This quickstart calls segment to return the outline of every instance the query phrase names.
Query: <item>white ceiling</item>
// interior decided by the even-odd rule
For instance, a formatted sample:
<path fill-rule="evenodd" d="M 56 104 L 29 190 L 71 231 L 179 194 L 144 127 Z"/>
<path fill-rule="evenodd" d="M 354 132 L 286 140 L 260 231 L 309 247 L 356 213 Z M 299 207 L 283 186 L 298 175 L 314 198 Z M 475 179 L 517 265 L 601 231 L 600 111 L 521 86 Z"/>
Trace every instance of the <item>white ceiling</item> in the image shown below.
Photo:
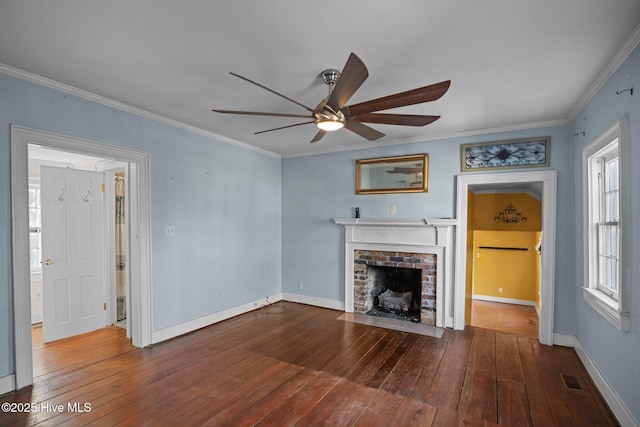
<path fill-rule="evenodd" d="M 592 91 L 626 42 L 636 43 L 640 13 L 640 0 L 471 0 L 427 1 L 421 0 L 320 2 L 303 0 L 236 0 L 227 2 L 206 0 L 73 0 L 0 0 L 0 64 L 22 70 L 228 138 L 288 157 L 508 129 L 566 123 Z M 211 108 L 298 113 L 306 113 L 300 107 L 228 74 L 232 70 L 313 108 L 328 93 L 318 74 L 326 68 L 342 68 L 350 52 L 355 52 L 367 65 L 370 77 L 350 100 L 350 104 L 450 79 L 451 90 L 438 101 L 399 109 L 393 112 L 442 115 L 441 120 L 422 128 L 382 125 L 370 125 L 388 135 L 373 144 L 344 129 L 326 135 L 319 143 L 308 143 L 317 131 L 312 124 L 258 135 L 253 132 L 295 123 L 300 120 L 268 117 L 222 115 L 210 112 Z"/>

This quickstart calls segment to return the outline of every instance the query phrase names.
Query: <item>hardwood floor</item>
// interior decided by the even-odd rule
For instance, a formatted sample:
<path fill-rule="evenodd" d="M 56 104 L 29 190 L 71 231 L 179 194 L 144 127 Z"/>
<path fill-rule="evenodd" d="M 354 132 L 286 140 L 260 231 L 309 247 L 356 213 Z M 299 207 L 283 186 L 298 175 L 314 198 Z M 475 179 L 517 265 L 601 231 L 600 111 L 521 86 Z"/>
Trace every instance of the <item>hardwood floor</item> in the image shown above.
<path fill-rule="evenodd" d="M 478 300 L 473 300 L 471 312 L 471 325 L 477 327 L 509 333 L 534 338 L 538 338 L 538 325 L 539 321 L 537 313 L 534 307 L 522 305 L 493 302 Z"/>
<path fill-rule="evenodd" d="M 16 405 L 33 404 L 34 413 L 0 413 L 0 425 L 103 425 L 326 426 L 356 425 L 361 426 L 612 426 L 617 425 L 572 348 L 540 346 L 536 339 L 473 327 L 460 331 L 446 330 L 441 339 L 339 320 L 341 312 L 293 303 L 282 302 L 144 349 L 131 348 L 122 329 L 115 327 L 45 345 L 34 335 L 34 368 L 36 375 L 34 387 L 1 397 L 0 401 Z M 582 390 L 570 389 L 568 379 L 575 378 Z"/>

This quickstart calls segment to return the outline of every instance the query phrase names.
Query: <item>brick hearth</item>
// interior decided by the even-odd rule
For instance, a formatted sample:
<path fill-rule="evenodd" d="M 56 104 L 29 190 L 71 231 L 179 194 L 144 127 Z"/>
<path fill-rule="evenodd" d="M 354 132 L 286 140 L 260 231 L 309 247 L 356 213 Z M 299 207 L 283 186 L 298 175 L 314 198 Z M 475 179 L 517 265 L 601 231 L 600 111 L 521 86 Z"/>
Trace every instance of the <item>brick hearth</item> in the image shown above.
<path fill-rule="evenodd" d="M 436 321 L 436 255 L 424 253 L 394 252 L 356 249 L 354 253 L 354 313 L 366 313 L 365 307 L 367 296 L 367 266 L 394 267 L 416 269 L 421 269 L 422 290 L 421 295 L 421 323 L 434 325 Z"/>

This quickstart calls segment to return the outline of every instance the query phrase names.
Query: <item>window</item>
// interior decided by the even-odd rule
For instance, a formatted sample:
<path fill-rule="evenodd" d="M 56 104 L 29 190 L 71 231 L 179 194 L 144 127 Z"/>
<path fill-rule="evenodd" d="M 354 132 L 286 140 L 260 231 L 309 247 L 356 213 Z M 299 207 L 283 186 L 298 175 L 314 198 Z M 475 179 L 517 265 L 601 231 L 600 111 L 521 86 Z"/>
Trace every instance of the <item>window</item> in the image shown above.
<path fill-rule="evenodd" d="M 30 251 L 30 267 L 31 273 L 38 273 L 42 271 L 41 256 L 41 215 L 40 192 L 40 186 L 39 179 L 35 178 L 29 178 L 29 229 Z"/>
<path fill-rule="evenodd" d="M 628 330 L 628 315 L 625 298 L 627 285 L 624 273 L 625 260 L 623 248 L 625 232 L 624 211 L 622 204 L 624 189 L 624 166 L 622 161 L 626 147 L 626 120 L 619 121 L 583 149 L 584 222 L 584 266 L 584 295 L 585 301 L 621 330 Z"/>

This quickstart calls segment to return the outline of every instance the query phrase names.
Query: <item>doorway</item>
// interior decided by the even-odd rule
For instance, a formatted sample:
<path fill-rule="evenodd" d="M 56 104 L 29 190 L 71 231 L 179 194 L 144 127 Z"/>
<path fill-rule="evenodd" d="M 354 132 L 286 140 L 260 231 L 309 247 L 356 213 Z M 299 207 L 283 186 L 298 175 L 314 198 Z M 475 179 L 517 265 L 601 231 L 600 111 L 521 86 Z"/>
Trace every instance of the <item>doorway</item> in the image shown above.
<path fill-rule="evenodd" d="M 123 204 L 125 192 L 123 186 L 126 163 L 47 148 L 29 143 L 28 148 L 31 293 L 31 310 L 32 324 L 38 324 L 44 330 L 43 337 L 45 342 L 68 337 L 80 332 L 87 332 L 117 322 L 116 310 L 119 296 L 122 301 L 126 292 L 125 255 L 126 230 L 123 226 L 125 213 Z M 88 186 L 82 194 L 74 194 L 81 184 Z"/>
<path fill-rule="evenodd" d="M 149 204 L 149 157 L 147 153 L 129 149 L 12 125 L 11 132 L 11 184 L 12 208 L 14 303 L 14 327 L 16 363 L 15 372 L 15 388 L 20 389 L 33 383 L 33 370 L 31 332 L 31 319 L 28 208 L 28 144 L 34 144 L 55 150 L 112 160 L 126 164 L 129 179 L 130 197 L 129 213 L 130 219 L 128 226 L 132 238 L 129 244 L 131 262 L 129 272 L 131 287 L 131 306 L 129 327 L 133 346 L 144 347 L 151 344 L 150 267 Z"/>
<path fill-rule="evenodd" d="M 472 278 L 472 272 L 468 267 L 468 260 L 474 256 L 472 241 L 468 236 L 473 232 L 469 226 L 469 191 L 476 186 L 492 187 L 497 188 L 519 185 L 532 185 L 539 186 L 542 206 L 541 227 L 542 234 L 541 243 L 542 251 L 540 255 L 540 309 L 538 338 L 541 344 L 553 345 L 554 282 L 555 272 L 555 241 L 556 187 L 557 175 L 556 171 L 550 171 L 459 175 L 457 181 L 457 199 L 456 216 L 458 220 L 458 229 L 456 233 L 456 283 L 454 295 L 454 329 L 464 329 L 466 315 L 471 309 L 472 296 L 470 283 Z"/>
<path fill-rule="evenodd" d="M 466 313 L 466 324 L 473 326 L 537 338 L 539 334 L 538 328 L 540 304 L 540 254 L 541 224 L 541 185 L 537 183 L 521 183 L 498 186 L 471 185 L 469 190 L 468 217 L 468 246 L 472 248 L 472 256 L 467 258 L 467 269 L 471 275 L 471 280 L 467 280 L 471 295 L 470 309 Z"/>

